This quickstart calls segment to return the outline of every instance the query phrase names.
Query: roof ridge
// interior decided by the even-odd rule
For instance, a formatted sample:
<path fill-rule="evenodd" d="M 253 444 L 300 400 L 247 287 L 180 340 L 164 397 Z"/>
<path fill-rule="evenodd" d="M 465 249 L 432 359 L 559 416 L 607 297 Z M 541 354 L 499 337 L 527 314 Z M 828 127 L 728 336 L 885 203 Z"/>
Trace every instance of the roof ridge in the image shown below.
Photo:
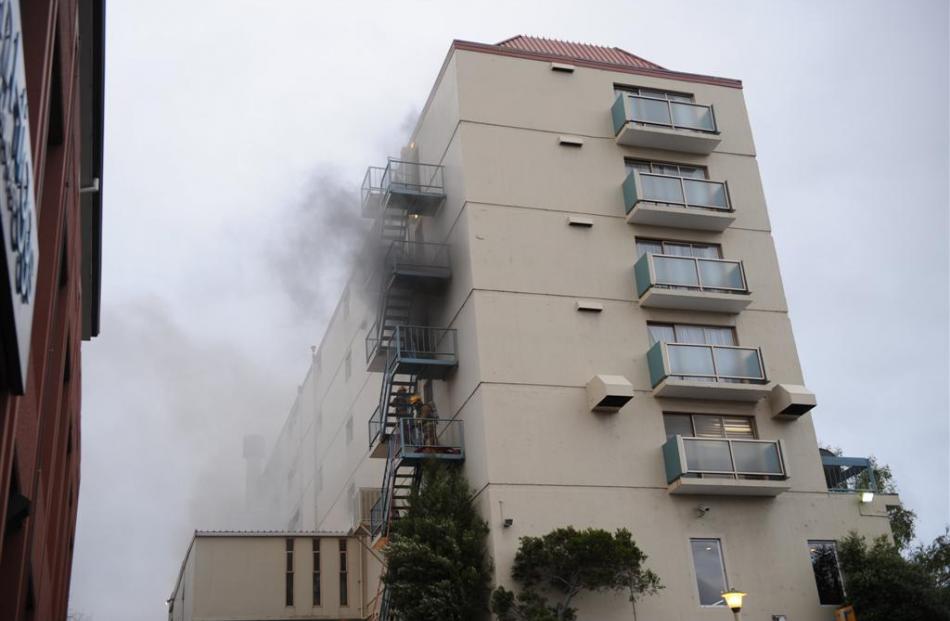
<path fill-rule="evenodd" d="M 664 69 L 663 67 L 646 59 L 621 48 L 614 46 L 610 47 L 591 43 L 540 36 L 519 34 L 499 42 L 494 46 L 512 49 L 518 49 L 529 52 L 548 54 L 568 58 L 598 62 L 624 66 L 653 69 Z"/>

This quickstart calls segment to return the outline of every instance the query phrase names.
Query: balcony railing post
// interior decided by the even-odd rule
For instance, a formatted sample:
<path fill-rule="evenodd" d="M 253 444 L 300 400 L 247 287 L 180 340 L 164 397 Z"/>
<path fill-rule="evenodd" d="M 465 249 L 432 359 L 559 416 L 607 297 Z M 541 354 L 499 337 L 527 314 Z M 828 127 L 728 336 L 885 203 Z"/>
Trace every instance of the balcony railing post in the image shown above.
<path fill-rule="evenodd" d="M 714 377 L 716 382 L 720 382 L 721 380 L 718 369 L 718 365 L 716 359 L 715 350 L 715 346 L 707 345 L 712 360 L 713 370 Z"/>

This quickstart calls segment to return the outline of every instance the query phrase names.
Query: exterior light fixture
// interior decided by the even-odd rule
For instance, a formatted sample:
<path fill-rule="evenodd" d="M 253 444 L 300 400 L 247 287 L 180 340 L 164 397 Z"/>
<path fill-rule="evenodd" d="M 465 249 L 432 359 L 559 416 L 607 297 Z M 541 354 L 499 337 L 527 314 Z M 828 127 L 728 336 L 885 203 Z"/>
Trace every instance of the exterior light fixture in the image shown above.
<path fill-rule="evenodd" d="M 874 492 L 866 491 L 861 493 L 860 499 L 861 503 L 867 504 L 872 502 L 874 498 Z"/>
<path fill-rule="evenodd" d="M 743 603 L 743 599 L 747 594 L 732 588 L 727 591 L 722 593 L 722 596 L 726 603 L 734 614 L 737 621 L 740 617 L 740 613 Z"/>

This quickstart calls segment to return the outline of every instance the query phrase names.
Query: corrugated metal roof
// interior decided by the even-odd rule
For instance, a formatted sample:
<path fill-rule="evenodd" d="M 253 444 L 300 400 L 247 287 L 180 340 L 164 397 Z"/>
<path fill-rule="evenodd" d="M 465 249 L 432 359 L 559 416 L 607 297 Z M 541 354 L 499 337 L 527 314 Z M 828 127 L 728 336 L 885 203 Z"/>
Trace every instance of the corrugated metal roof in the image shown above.
<path fill-rule="evenodd" d="M 518 35 L 495 44 L 499 47 L 514 49 L 537 53 L 553 55 L 569 58 L 649 69 L 664 69 L 663 67 L 616 47 L 608 47 L 522 35 Z"/>

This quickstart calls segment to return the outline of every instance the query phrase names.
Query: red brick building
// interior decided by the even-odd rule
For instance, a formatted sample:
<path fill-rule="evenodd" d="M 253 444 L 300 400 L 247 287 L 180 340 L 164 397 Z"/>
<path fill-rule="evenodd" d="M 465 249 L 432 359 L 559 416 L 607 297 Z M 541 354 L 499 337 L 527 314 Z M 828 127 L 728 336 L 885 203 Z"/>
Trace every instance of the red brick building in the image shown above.
<path fill-rule="evenodd" d="M 62 619 L 66 617 L 80 475 L 80 343 L 99 334 L 103 96 L 104 0 L 0 0 L 0 234 L 0 434 L 0 618 L 4 621 Z"/>

